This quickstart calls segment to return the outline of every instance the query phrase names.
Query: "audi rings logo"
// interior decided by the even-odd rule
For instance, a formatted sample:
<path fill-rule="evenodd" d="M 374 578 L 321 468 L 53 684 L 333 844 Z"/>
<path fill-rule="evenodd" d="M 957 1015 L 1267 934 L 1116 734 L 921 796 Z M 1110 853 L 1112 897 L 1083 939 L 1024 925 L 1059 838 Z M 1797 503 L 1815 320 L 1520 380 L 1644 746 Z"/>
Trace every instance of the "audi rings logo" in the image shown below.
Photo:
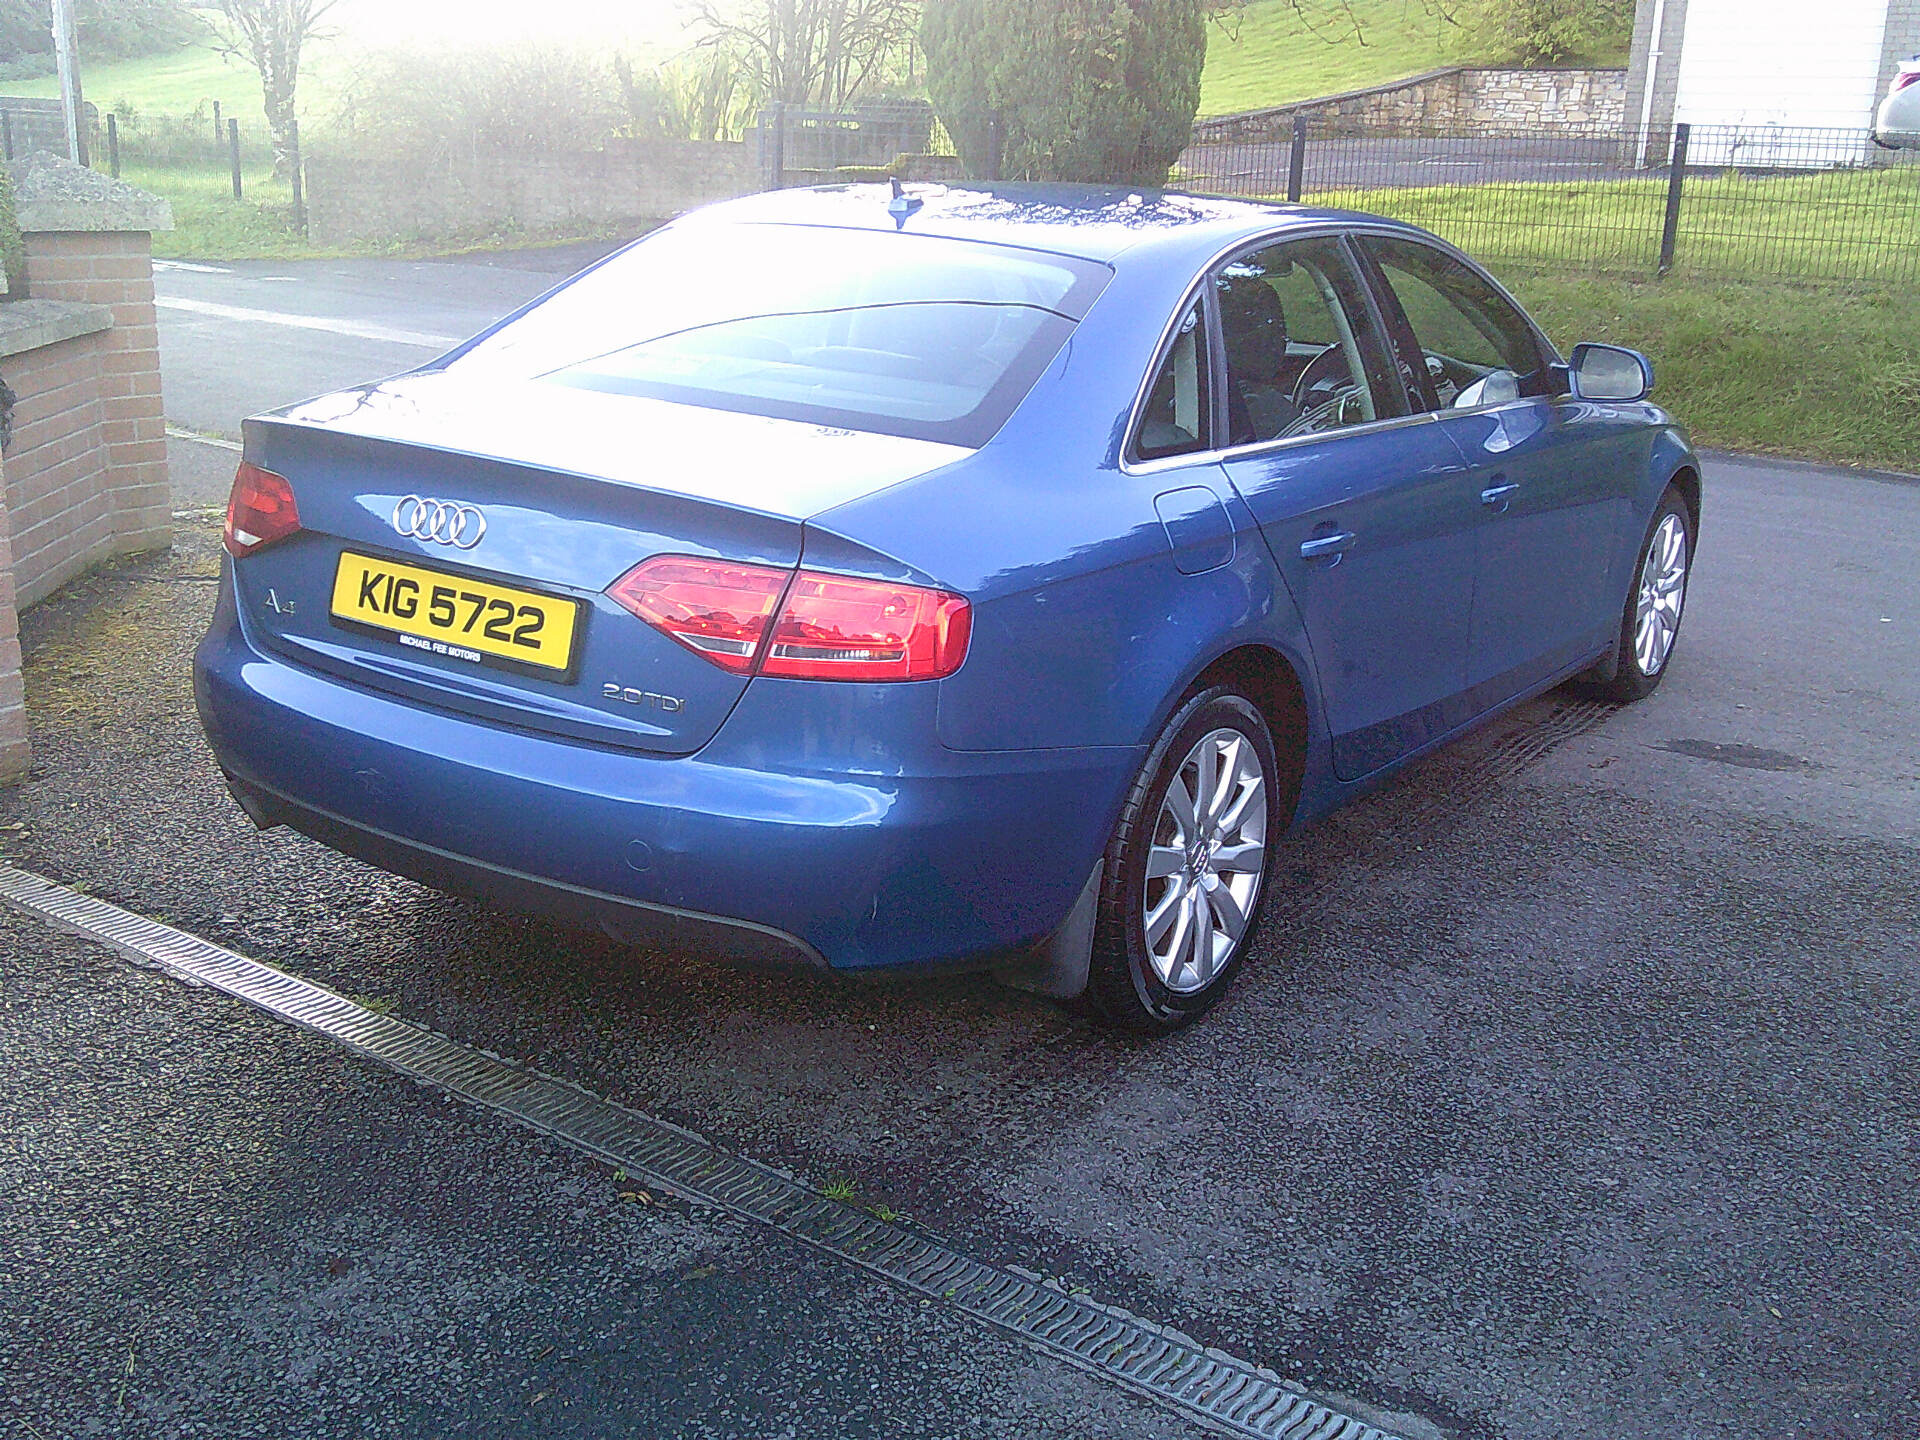
<path fill-rule="evenodd" d="M 477 507 L 409 494 L 395 504 L 391 519 L 392 528 L 401 535 L 470 551 L 479 544 L 487 528 L 486 518 Z"/>

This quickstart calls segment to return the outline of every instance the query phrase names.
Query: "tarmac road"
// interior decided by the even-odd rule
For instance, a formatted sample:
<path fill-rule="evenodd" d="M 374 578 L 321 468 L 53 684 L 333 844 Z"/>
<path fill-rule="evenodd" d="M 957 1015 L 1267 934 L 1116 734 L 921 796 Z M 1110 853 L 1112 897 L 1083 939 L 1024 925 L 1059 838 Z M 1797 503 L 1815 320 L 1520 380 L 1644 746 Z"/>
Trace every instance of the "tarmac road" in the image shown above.
<path fill-rule="evenodd" d="M 822 1186 L 836 1181 L 978 1257 L 1052 1275 L 1397 1421 L 1409 1438 L 1902 1440 L 1920 1433 L 1920 758 L 1920 484 L 1768 463 L 1715 461 L 1687 625 L 1666 686 L 1645 704 L 1605 714 L 1538 699 L 1283 848 L 1275 902 L 1240 987 L 1200 1028 L 1155 1045 L 1111 1039 L 1053 1007 L 972 979 L 858 989 L 735 973 L 688 955 L 646 955 L 432 894 L 281 831 L 255 833 L 225 796 L 192 720 L 183 667 L 211 604 L 214 530 L 189 523 L 171 556 L 119 566 L 29 613 L 25 629 L 39 768 L 0 802 L 0 847 L 9 858 L 710 1136 Z M 1186 1423 L 772 1236 L 688 1206 L 619 1200 L 632 1182 L 247 1011 L 6 915 L 0 929 L 0 1417 L 23 1434 L 1156 1436 L 1195 1433 Z M 431 323 L 423 280 L 358 312 L 406 329 Z M 299 377 L 353 361 L 309 329 Z M 217 362 L 166 331 L 168 377 Z M 534 280 L 461 275 L 470 295 Z"/>
<path fill-rule="evenodd" d="M 157 262 L 155 279 L 165 391 L 170 421 L 197 432 L 237 439 L 244 416 L 420 365 L 539 295 L 614 247 L 603 245 L 572 245 L 445 260 Z"/>

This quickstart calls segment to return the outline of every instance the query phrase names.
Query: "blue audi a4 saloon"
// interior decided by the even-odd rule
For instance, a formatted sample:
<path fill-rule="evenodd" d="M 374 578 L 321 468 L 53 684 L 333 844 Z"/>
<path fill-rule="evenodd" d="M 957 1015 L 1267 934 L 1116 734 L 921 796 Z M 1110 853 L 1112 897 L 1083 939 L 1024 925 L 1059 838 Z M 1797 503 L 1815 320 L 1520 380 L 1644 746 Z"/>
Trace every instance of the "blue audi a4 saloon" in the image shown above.
<path fill-rule="evenodd" d="M 838 187 L 748 197 L 677 219 L 420 370 L 250 419 L 227 518 L 221 599 L 194 666 L 199 716 L 246 814 L 442 889 L 561 916 L 639 946 L 858 974 L 977 967 L 1149 1034 L 1191 1022 L 1230 985 L 1273 884 L 1272 843 L 1480 720 L 1568 679 L 1623 702 L 1652 692 L 1673 656 L 1700 513 L 1700 468 L 1636 352 L 1585 344 L 1565 358 L 1486 271 L 1428 233 L 1364 215 L 1159 194 L 1053 187 Z"/>

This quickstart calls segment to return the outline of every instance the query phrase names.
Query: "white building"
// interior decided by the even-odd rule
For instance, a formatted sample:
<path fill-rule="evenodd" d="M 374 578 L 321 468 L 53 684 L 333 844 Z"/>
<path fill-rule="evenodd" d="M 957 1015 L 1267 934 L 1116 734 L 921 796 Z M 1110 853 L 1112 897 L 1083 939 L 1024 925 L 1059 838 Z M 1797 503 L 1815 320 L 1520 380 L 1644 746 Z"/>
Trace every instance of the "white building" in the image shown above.
<path fill-rule="evenodd" d="M 1639 0 L 1628 86 L 1628 125 L 1643 133 L 1655 164 L 1664 157 L 1673 122 L 1695 126 L 1691 161 L 1706 164 L 1807 165 L 1863 163 L 1872 157 L 1869 141 L 1873 112 L 1901 60 L 1920 52 L 1920 0 Z"/>

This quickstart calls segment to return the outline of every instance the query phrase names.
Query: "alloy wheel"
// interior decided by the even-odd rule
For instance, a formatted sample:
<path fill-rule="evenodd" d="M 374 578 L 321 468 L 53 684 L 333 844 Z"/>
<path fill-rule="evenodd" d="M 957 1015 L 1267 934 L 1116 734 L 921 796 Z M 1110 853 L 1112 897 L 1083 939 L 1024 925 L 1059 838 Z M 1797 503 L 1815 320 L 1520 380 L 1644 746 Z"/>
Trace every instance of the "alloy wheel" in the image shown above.
<path fill-rule="evenodd" d="M 1178 994 L 1203 989 L 1226 967 L 1244 935 L 1259 894 L 1266 859 L 1267 777 L 1255 746 L 1238 730 L 1223 727 L 1209 732 L 1194 745 L 1170 779 L 1155 822 L 1146 868 L 1142 911 L 1147 954 L 1161 983 Z"/>
<path fill-rule="evenodd" d="M 1644 676 L 1659 675 L 1666 663 L 1677 633 L 1688 575 L 1689 547 L 1685 522 L 1679 514 L 1668 513 L 1651 536 L 1641 573 L 1635 615 L 1634 646 L 1636 662 Z"/>

